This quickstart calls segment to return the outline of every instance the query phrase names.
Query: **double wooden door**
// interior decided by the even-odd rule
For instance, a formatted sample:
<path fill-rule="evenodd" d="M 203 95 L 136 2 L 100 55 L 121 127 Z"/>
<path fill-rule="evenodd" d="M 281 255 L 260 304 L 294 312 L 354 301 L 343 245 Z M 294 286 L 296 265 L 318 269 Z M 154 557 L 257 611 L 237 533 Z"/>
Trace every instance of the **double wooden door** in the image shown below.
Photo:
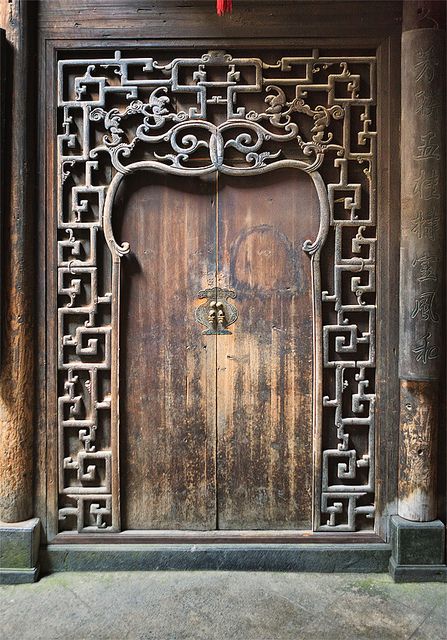
<path fill-rule="evenodd" d="M 301 250 L 304 240 L 317 237 L 319 215 L 317 195 L 309 177 L 300 171 L 282 170 L 259 176 L 235 177 L 213 174 L 199 179 L 140 172 L 126 178 L 115 203 L 115 230 L 118 238 L 130 242 L 131 252 L 124 262 L 122 276 L 120 383 L 121 508 L 124 529 L 225 530 L 262 529 L 310 529 L 312 492 L 312 307 L 310 258 Z"/>

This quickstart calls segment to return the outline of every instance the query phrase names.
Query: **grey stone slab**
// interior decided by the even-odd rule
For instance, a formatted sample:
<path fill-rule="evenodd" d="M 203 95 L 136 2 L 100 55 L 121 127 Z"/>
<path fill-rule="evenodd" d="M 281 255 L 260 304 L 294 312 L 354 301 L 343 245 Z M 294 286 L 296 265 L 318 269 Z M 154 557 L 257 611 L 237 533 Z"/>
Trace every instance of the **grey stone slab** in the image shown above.
<path fill-rule="evenodd" d="M 341 590 L 365 595 L 369 597 L 376 597 L 397 602 L 425 615 L 432 611 L 434 606 L 445 602 L 447 593 L 447 586 L 444 590 L 441 585 L 431 582 L 425 582 L 418 585 L 416 589 L 412 583 L 395 583 L 390 576 L 380 574 L 380 580 L 377 574 L 363 576 L 350 574 L 345 580 Z"/>
<path fill-rule="evenodd" d="M 270 604 L 277 610 L 296 610 L 293 619 L 299 618 L 302 624 L 321 612 L 332 603 L 343 582 L 343 575 L 331 575 L 328 581 L 325 575 L 317 574 L 252 573 L 219 572 L 217 575 L 211 572 L 185 572 L 181 573 L 161 572 L 149 574 L 137 572 L 125 574 L 125 580 L 121 581 L 118 574 L 104 574 L 104 578 L 99 578 L 96 584 L 89 582 L 87 573 L 85 579 L 71 584 L 72 590 L 99 609 L 111 588 L 115 591 L 117 602 L 115 612 L 121 610 L 124 616 L 129 609 L 134 609 L 137 603 L 141 610 L 151 611 L 154 606 L 158 614 L 166 609 L 166 603 L 171 603 L 174 596 L 177 605 L 186 608 L 192 604 L 197 615 L 216 617 L 227 626 L 244 601 L 249 609 L 261 600 L 265 609 L 264 615 L 269 615 Z M 175 575 L 175 596 L 173 594 L 173 575 Z M 142 589 L 142 584 L 147 585 L 148 590 Z M 236 633 L 236 629 L 232 629 L 232 634 Z"/>
<path fill-rule="evenodd" d="M 211 640 L 215 638 L 231 638 L 249 640 L 268 640 L 278 635 L 286 640 L 296 640 L 296 630 L 314 616 L 291 599 L 270 593 L 267 584 L 259 586 L 256 577 L 251 575 L 213 574 L 148 574 L 136 572 L 132 574 L 85 574 L 80 578 L 74 574 L 61 574 L 65 579 L 55 590 L 53 580 L 61 576 L 51 576 L 41 581 L 39 587 L 46 581 L 52 581 L 49 589 L 40 589 L 34 595 L 33 605 L 29 610 L 24 606 L 26 598 L 18 598 L 15 610 L 8 613 L 9 619 L 23 610 L 22 626 L 33 631 L 16 637 L 10 625 L 5 627 L 9 634 L 7 638 L 41 638 L 45 637 L 32 620 L 40 619 L 48 638 L 62 638 L 66 640 L 93 637 L 100 634 L 103 638 L 131 638 Z M 62 612 L 57 616 L 45 614 L 45 607 Z M 42 608 L 39 616 L 38 605 Z M 96 619 L 96 628 L 92 624 Z"/>
<path fill-rule="evenodd" d="M 273 593 L 285 598 L 291 599 L 298 604 L 314 614 L 318 615 L 325 610 L 336 598 L 338 593 L 342 590 L 346 580 L 346 574 L 330 574 L 330 578 L 328 581 L 328 574 L 314 573 L 300 573 L 298 578 L 296 573 L 268 573 L 266 576 L 266 587 Z M 372 574 L 375 576 L 386 576 L 386 574 Z M 260 581 L 263 574 L 258 574 Z"/>
<path fill-rule="evenodd" d="M 122 572 L 62 572 L 45 577 L 33 585 L 0 586 L 0 629 L 7 640 L 87 640 L 98 637 L 108 640 L 308 640 L 408 639 L 425 627 L 439 633 L 445 585 L 432 584 L 395 585 L 386 574 L 355 575 L 345 574 L 196 571 Z M 431 599 L 433 623 L 430 627 L 427 610 L 410 606 L 418 599 Z M 413 636 L 422 640 L 428 636 Z"/>
<path fill-rule="evenodd" d="M 98 612 L 89 606 L 89 602 L 82 602 L 59 577 L 55 576 L 56 580 L 47 578 L 33 584 L 14 585 L 0 587 L 0 600 L 6 603 L 4 609 L 0 611 L 0 637 L 10 640 L 61 640 L 76 637 L 80 640 L 91 638 L 100 632 L 101 621 L 98 617 Z M 103 608 L 110 608 L 112 601 L 110 596 L 103 601 Z"/>
<path fill-rule="evenodd" d="M 302 638 L 311 638 L 323 640 L 408 640 L 423 621 L 426 614 L 419 611 L 415 611 L 399 602 L 387 598 L 382 595 L 372 595 L 352 590 L 341 593 L 337 599 L 326 611 L 320 619 L 316 619 L 302 629 Z"/>
<path fill-rule="evenodd" d="M 446 640 L 447 636 L 447 591 L 446 589 L 444 603 L 433 610 L 424 620 L 411 637 L 411 640 Z"/>
<path fill-rule="evenodd" d="M 38 518 L 34 518 L 29 520 L 18 523 L 8 523 L 0 522 L 0 584 L 18 584 L 37 581 L 39 573 L 39 565 L 38 561 L 40 538 L 40 522 Z"/>
<path fill-rule="evenodd" d="M 397 564 L 394 558 L 390 558 L 389 571 L 392 578 L 397 582 L 447 582 L 447 565 L 436 565 L 430 564 L 426 565 L 420 564 L 407 564 L 401 565 Z"/>
<path fill-rule="evenodd" d="M 131 544 L 109 545 L 102 544 L 90 545 L 51 545 L 41 550 L 41 563 L 43 572 L 62 571 L 179 570 L 277 571 L 324 572 L 330 573 L 355 571 L 360 572 L 387 572 L 391 549 L 388 544 L 310 544 L 264 545 L 250 544 L 244 545 L 218 544 L 194 545 L 189 544 L 175 545 Z"/>
<path fill-rule="evenodd" d="M 398 516 L 392 516 L 390 524 L 390 540 L 393 552 L 393 557 L 396 565 L 442 565 L 445 561 L 445 525 L 439 520 L 428 522 L 412 522 Z"/>
<path fill-rule="evenodd" d="M 23 569 L 27 568 L 32 569 L 37 565 L 40 536 L 40 522 L 38 518 L 34 518 L 29 520 L 18 523 L 10 523 L 0 522 L 0 570 L 5 568 L 10 569 Z"/>
<path fill-rule="evenodd" d="M 40 573 L 39 566 L 32 568 L 16 569 L 12 569 L 0 568 L 0 585 L 7 584 L 11 585 L 16 584 L 20 584 L 33 583 L 37 581 Z"/>

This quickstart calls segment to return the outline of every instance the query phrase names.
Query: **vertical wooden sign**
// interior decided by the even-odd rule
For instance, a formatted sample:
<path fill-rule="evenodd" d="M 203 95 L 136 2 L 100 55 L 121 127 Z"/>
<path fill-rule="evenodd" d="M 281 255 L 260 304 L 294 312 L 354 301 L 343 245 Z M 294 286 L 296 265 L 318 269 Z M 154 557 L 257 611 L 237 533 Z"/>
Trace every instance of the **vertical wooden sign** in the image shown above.
<path fill-rule="evenodd" d="M 404 338 L 400 345 L 400 377 L 406 379 L 429 380 L 440 378 L 442 342 L 442 298 L 443 248 L 445 231 L 443 214 L 445 181 L 443 170 L 443 132 L 442 120 L 443 84 L 437 74 L 442 54 L 440 50 L 442 39 L 433 39 L 433 29 L 417 29 L 403 33 L 405 52 L 403 59 L 403 74 L 407 80 L 402 87 L 402 208 L 400 323 Z"/>

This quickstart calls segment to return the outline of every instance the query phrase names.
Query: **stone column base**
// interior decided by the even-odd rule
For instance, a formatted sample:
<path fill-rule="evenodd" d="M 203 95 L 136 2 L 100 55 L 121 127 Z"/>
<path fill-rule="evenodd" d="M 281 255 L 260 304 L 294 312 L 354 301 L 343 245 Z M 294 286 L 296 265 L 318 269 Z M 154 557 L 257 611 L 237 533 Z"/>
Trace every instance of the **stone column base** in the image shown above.
<path fill-rule="evenodd" d="M 433 581 L 442 582 L 447 581 L 447 567 L 445 563 L 445 525 L 439 520 L 424 522 L 413 522 L 397 516 L 392 516 L 391 521 L 390 539 L 392 550 L 389 566 L 389 572 L 395 582 L 424 582 Z"/>
<path fill-rule="evenodd" d="M 40 521 L 37 517 L 26 521 L 13 523 L 5 523 L 0 521 L 0 584 L 15 584 L 35 582 L 38 578 L 39 574 L 39 566 L 38 559 L 39 555 L 40 533 Z"/>

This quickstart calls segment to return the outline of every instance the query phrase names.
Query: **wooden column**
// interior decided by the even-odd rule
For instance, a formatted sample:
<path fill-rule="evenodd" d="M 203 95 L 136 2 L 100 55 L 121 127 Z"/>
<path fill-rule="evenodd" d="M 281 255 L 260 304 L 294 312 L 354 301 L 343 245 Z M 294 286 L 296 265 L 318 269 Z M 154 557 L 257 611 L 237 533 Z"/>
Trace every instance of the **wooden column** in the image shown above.
<path fill-rule="evenodd" d="M 443 387 L 440 382 L 444 371 L 444 349 L 445 311 L 444 304 L 445 282 L 445 111 L 445 33 L 442 15 L 443 2 L 404 2 L 404 27 L 402 45 L 401 194 L 400 321 L 400 348 L 399 365 L 401 406 L 400 411 L 399 482 L 398 514 L 405 519 L 420 522 L 432 521 L 437 517 L 436 494 L 437 434 Z"/>
<path fill-rule="evenodd" d="M 28 64 L 30 37 L 29 27 L 33 27 L 34 21 L 27 21 L 34 2 L 0 0 L 0 26 L 6 30 L 6 82 L 2 89 L 5 93 L 5 174 L 2 186 L 4 193 L 2 263 L 3 272 L 2 285 L 3 292 L 2 355 L 0 379 L 0 520 L 7 522 L 21 522 L 33 516 L 32 493 L 33 446 L 33 347 L 32 323 L 33 309 L 33 257 L 34 245 L 32 211 L 32 195 L 30 191 L 30 181 L 33 172 L 31 159 L 33 155 L 31 135 L 33 130 L 29 125 L 29 115 L 32 109 L 32 101 L 29 89 L 36 67 L 34 63 L 32 72 Z"/>

